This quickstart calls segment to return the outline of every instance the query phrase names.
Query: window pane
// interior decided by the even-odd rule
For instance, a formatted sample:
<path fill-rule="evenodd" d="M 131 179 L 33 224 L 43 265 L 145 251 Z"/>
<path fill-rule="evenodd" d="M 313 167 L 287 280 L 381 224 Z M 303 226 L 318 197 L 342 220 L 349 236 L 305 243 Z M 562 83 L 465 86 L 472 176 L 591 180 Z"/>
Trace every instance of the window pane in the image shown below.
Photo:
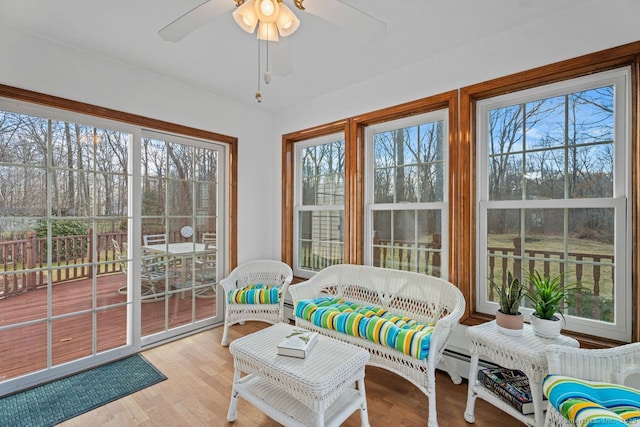
<path fill-rule="evenodd" d="M 517 200 L 591 198 L 611 197 L 613 193 L 613 170 L 614 116 L 613 112 L 614 86 L 605 86 L 598 88 L 489 110 L 488 160 L 489 176 L 489 200 Z"/>
<path fill-rule="evenodd" d="M 373 144 L 374 183 L 374 203 L 427 202 L 443 201 L 444 195 L 443 169 L 444 165 L 444 121 L 435 121 L 419 125 L 375 133 Z"/>
<path fill-rule="evenodd" d="M 575 316 L 607 322 L 612 322 L 614 313 L 614 208 L 591 208 L 587 209 L 488 209 L 487 277 L 500 284 L 509 271 L 523 279 L 530 271 L 537 270 L 540 274 L 553 276 L 566 273 L 566 283 L 575 283 L 579 289 L 569 307 L 568 313 Z M 496 301 L 494 290 L 488 287 L 487 296 L 489 301 Z"/>
<path fill-rule="evenodd" d="M 441 276 L 441 245 L 442 219 L 440 210 L 375 210 L 373 214 L 373 265 L 377 266 L 417 272 Z"/>
<path fill-rule="evenodd" d="M 301 149 L 302 163 L 302 205 L 336 205 L 344 203 L 344 141 L 338 141 L 325 144 L 316 145 Z"/>
<path fill-rule="evenodd" d="M 14 216 L 19 217 L 31 215 L 38 216 L 46 216 L 47 204 L 46 179 L 46 170 L 29 167 L 15 166 L 4 166 L 0 165 L 0 213 L 4 216 Z"/>
<path fill-rule="evenodd" d="M 193 179 L 193 168 L 194 152 L 195 148 L 193 147 L 175 143 L 166 143 L 168 159 L 168 175 L 170 178 L 181 179 L 187 179 L 189 180 Z"/>
<path fill-rule="evenodd" d="M 98 129 L 94 140 L 96 157 L 96 169 L 108 172 L 117 172 L 125 174 L 128 172 L 128 146 L 131 135 L 113 131 Z"/>
<path fill-rule="evenodd" d="M 339 264 L 343 262 L 343 251 L 344 241 L 343 226 L 344 214 L 342 210 L 324 210 L 322 211 L 303 211 L 299 213 L 298 248 L 298 260 L 297 264 L 298 268 L 306 270 L 317 271 L 330 265 Z"/>

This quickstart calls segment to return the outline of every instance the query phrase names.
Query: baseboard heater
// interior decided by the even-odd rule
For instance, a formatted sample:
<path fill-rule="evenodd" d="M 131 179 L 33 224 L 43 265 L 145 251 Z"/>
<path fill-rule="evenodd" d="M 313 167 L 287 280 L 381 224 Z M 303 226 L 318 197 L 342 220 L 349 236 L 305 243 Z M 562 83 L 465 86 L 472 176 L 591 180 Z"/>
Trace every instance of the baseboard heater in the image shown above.
<path fill-rule="evenodd" d="M 466 354 L 452 350 L 446 349 L 443 351 L 443 355 L 447 356 L 460 361 L 470 364 L 471 357 L 467 354 Z M 495 368 L 500 366 L 487 360 L 486 360 L 479 359 L 479 366 L 485 368 Z"/>

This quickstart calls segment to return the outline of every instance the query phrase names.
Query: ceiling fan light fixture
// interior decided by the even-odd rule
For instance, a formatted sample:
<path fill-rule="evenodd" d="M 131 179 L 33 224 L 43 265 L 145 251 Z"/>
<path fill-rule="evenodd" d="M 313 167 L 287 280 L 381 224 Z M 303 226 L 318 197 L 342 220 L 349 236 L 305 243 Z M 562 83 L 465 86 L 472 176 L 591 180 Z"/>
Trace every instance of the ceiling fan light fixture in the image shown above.
<path fill-rule="evenodd" d="M 279 15 L 280 10 L 280 6 L 277 0 L 255 0 L 255 11 L 258 17 L 261 22 L 272 23 L 276 21 Z"/>
<path fill-rule="evenodd" d="M 261 21 L 258 26 L 257 38 L 261 40 L 272 41 L 278 41 L 279 39 L 278 34 L 278 30 L 275 23 L 269 23 Z"/>
<path fill-rule="evenodd" d="M 300 22 L 296 15 L 295 15 L 284 3 L 280 5 L 280 13 L 276 22 L 276 25 L 279 31 L 281 37 L 288 37 L 296 31 L 300 25 Z"/>
<path fill-rule="evenodd" d="M 236 23 L 245 31 L 249 33 L 253 33 L 258 23 L 259 19 L 256 13 L 255 0 L 246 1 L 233 12 L 233 17 Z"/>

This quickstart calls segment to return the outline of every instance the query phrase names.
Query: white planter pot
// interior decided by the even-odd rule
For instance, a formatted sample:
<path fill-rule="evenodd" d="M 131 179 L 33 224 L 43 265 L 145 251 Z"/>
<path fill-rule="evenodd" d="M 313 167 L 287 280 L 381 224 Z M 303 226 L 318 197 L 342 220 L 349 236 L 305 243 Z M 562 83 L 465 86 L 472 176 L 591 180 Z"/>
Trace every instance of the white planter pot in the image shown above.
<path fill-rule="evenodd" d="M 563 324 L 561 317 L 556 314 L 552 320 L 542 319 L 535 315 L 531 313 L 529 321 L 532 327 L 535 334 L 541 337 L 546 338 L 555 338 L 560 335 Z"/>

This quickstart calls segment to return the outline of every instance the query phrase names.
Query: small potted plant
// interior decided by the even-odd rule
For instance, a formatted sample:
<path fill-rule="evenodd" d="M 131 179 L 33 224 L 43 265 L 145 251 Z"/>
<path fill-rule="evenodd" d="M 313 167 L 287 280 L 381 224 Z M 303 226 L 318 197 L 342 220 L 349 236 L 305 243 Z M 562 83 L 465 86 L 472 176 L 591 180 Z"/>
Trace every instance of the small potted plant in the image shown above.
<path fill-rule="evenodd" d="M 499 298 L 498 303 L 500 308 L 496 313 L 496 324 L 499 331 L 507 335 L 516 336 L 522 335 L 524 322 L 522 313 L 519 310 L 522 299 L 524 295 L 524 289 L 519 279 L 515 277 L 509 271 L 507 275 L 507 280 L 499 285 L 495 283 L 492 279 L 489 279 Z"/>
<path fill-rule="evenodd" d="M 532 287 L 525 289 L 525 296 L 531 303 L 533 311 L 530 317 L 530 323 L 536 335 L 546 338 L 554 338 L 560 335 L 562 327 L 562 321 L 564 317 L 561 311 L 568 306 L 568 300 L 570 293 L 576 289 L 572 284 L 565 284 L 565 274 L 562 273 L 552 277 L 548 275 L 541 275 L 538 271 L 534 270 L 528 275 L 527 280 Z"/>

